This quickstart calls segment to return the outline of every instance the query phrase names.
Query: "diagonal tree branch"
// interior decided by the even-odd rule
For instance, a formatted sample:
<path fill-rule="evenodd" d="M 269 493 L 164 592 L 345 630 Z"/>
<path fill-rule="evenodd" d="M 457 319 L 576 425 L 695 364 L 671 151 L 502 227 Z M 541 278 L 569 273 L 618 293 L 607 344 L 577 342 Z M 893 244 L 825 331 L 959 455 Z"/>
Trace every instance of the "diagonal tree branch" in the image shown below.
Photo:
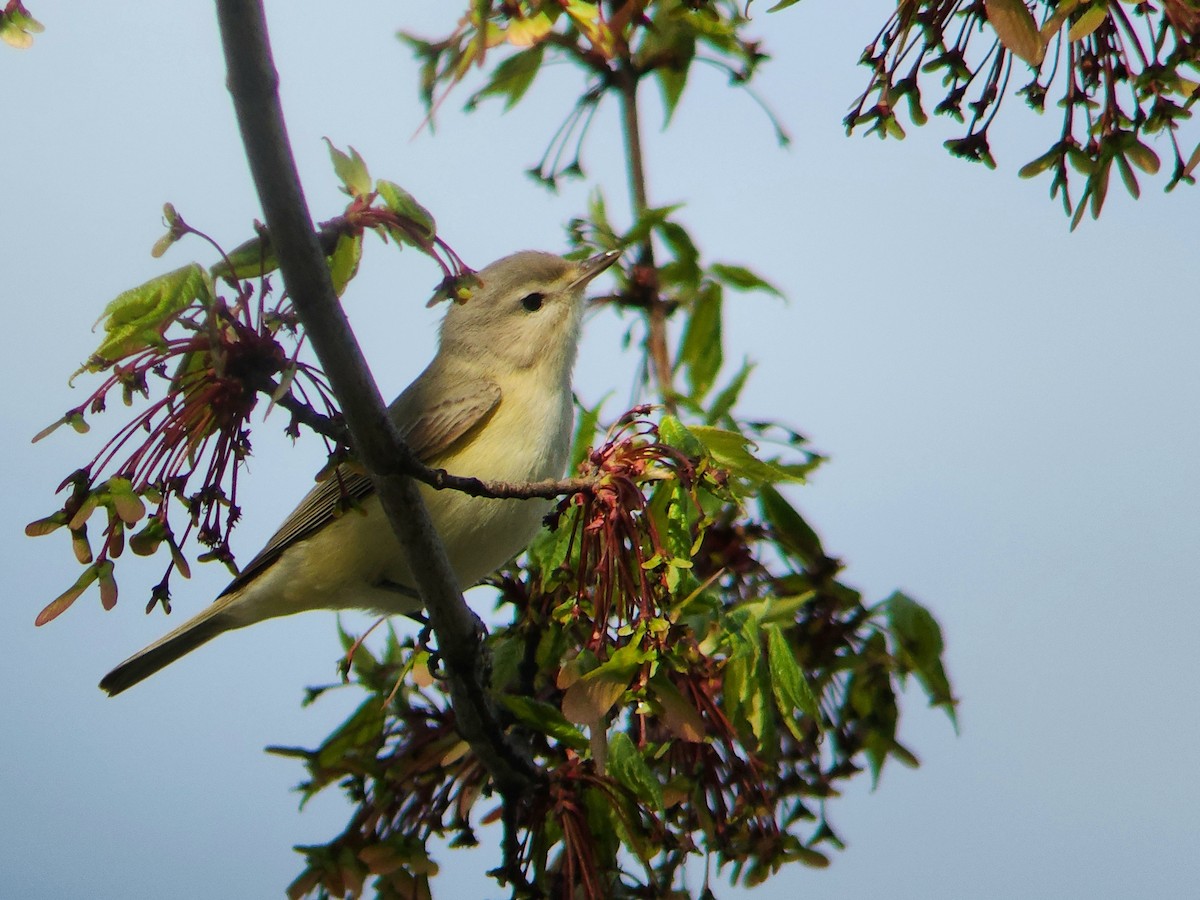
<path fill-rule="evenodd" d="M 291 153 L 277 90 L 278 86 L 261 0 L 216 0 L 231 93 L 247 157 L 286 286 L 341 407 L 355 453 L 370 474 L 387 515 L 403 549 L 438 640 L 459 730 L 486 767 L 505 800 L 518 799 L 540 775 L 528 757 L 507 739 L 486 690 L 488 664 L 482 645 L 483 627 L 463 599 L 441 544 L 413 480 L 403 473 L 416 462 L 395 429 L 334 292 Z"/>

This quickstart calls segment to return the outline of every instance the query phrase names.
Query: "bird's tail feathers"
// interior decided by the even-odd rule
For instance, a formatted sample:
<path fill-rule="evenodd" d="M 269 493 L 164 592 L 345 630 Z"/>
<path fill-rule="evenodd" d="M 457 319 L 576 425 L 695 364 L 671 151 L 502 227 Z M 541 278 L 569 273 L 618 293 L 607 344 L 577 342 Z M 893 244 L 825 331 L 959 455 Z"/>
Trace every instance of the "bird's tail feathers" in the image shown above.
<path fill-rule="evenodd" d="M 110 696 L 115 696 L 165 667 L 223 632 L 238 627 L 240 623 L 226 612 L 225 604 L 218 602 L 135 654 L 117 666 L 102 679 L 99 685 Z"/>

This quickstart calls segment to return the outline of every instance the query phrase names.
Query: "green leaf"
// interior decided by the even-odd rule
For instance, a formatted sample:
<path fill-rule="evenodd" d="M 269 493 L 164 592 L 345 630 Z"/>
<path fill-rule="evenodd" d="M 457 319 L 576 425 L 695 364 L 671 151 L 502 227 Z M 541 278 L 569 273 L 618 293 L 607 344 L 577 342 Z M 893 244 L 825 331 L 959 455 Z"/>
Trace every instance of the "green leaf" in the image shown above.
<path fill-rule="evenodd" d="M 919 603 L 902 592 L 896 591 L 884 602 L 890 627 L 905 649 L 919 665 L 939 658 L 944 649 L 943 639 L 938 624 L 932 615 Z"/>
<path fill-rule="evenodd" d="M 432 241 L 436 234 L 436 223 L 432 214 L 407 191 L 393 182 L 381 179 L 376 185 L 376 189 L 388 209 L 411 223 L 426 242 Z"/>
<path fill-rule="evenodd" d="M 626 733 L 618 731 L 609 740 L 608 751 L 607 770 L 621 783 L 643 802 L 657 812 L 662 812 L 665 807 L 662 786 L 658 779 Z"/>
<path fill-rule="evenodd" d="M 736 610 L 723 618 L 723 637 L 727 647 L 727 657 L 722 674 L 723 684 L 722 699 L 728 720 L 734 724 L 743 738 L 764 747 L 772 747 L 775 732 L 770 671 L 762 651 L 761 628 L 757 619 L 741 610 Z M 708 651 L 702 644 L 702 653 Z"/>
<path fill-rule="evenodd" d="M 468 106 L 485 97 L 496 96 L 505 98 L 504 109 L 509 110 L 523 97 L 533 82 L 543 62 L 545 45 L 540 43 L 528 49 L 508 57 L 497 66 L 489 83 L 475 94 Z"/>
<path fill-rule="evenodd" d="M 640 646 L 645 629 L 640 625 L 630 637 L 627 643 L 616 649 L 609 658 L 597 669 L 592 672 L 610 671 L 619 673 L 631 677 L 636 670 L 649 659 L 654 656 L 654 652 Z"/>
<path fill-rule="evenodd" d="M 722 342 L 722 293 L 718 285 L 710 284 L 695 297 L 681 341 L 678 361 L 687 374 L 692 398 L 698 401 L 706 395 L 723 363 Z"/>
<path fill-rule="evenodd" d="M 893 741 L 889 751 L 891 756 L 895 758 L 902 764 L 909 768 L 914 769 L 919 768 L 920 764 L 919 760 L 915 754 L 897 741 Z"/>
<path fill-rule="evenodd" d="M 781 0 L 767 10 L 768 13 L 777 12 L 792 6 L 801 1 L 799 0 Z"/>
<path fill-rule="evenodd" d="M 777 544 L 786 552 L 794 555 L 806 566 L 812 567 L 826 557 L 818 535 L 804 519 L 777 490 L 769 486 L 765 486 L 759 490 L 759 502 L 763 515 L 771 526 Z"/>
<path fill-rule="evenodd" d="M 362 234 L 341 234 L 338 239 L 335 248 L 328 261 L 331 280 L 336 294 L 340 297 L 357 272 L 362 254 Z"/>
<path fill-rule="evenodd" d="M 766 658 L 760 653 L 749 674 L 750 694 L 745 699 L 743 712 L 758 742 L 758 747 L 767 748 L 775 746 L 777 739 L 777 732 L 771 699 L 770 674 Z"/>
<path fill-rule="evenodd" d="M 371 178 L 365 162 L 353 147 L 350 147 L 350 156 L 336 148 L 329 139 L 325 138 L 336 175 L 342 182 L 346 193 L 353 197 L 359 197 L 367 195 L 371 190 Z"/>
<path fill-rule="evenodd" d="M 722 700 L 728 719 L 740 733 L 742 724 L 747 722 L 746 710 L 751 693 L 750 680 L 756 661 L 754 654 L 744 651 L 739 651 L 730 654 L 723 667 L 722 676 Z"/>
<path fill-rule="evenodd" d="M 346 764 L 346 758 L 358 756 L 360 750 L 365 750 L 373 757 L 371 750 L 382 738 L 382 733 L 386 718 L 384 709 L 378 697 L 371 696 L 360 705 L 337 730 L 333 732 L 319 748 L 315 755 L 315 762 L 322 767 L 331 768 Z"/>
<path fill-rule="evenodd" d="M 942 662 L 944 644 L 940 626 L 931 613 L 911 597 L 897 591 L 884 601 L 888 622 L 901 651 L 924 688 L 932 705 L 943 707 L 957 729 L 955 702 L 950 683 Z"/>
<path fill-rule="evenodd" d="M 660 422 L 658 428 L 660 439 L 665 443 L 679 450 L 689 457 L 699 457 L 705 455 L 705 447 L 687 427 L 676 417 L 669 414 L 664 414 Z"/>
<path fill-rule="evenodd" d="M 528 697 L 507 694 L 500 697 L 501 701 L 523 724 L 537 732 L 547 735 L 580 752 L 586 751 L 589 744 L 587 737 L 564 717 L 561 711 L 550 704 Z"/>
<path fill-rule="evenodd" d="M 269 241 L 261 235 L 246 241 L 228 253 L 225 257 L 209 269 L 213 278 L 231 278 L 238 279 L 259 278 L 278 269 L 278 261 Z"/>
<path fill-rule="evenodd" d="M 744 478 L 757 485 L 791 481 L 803 481 L 803 477 L 771 463 L 757 458 L 747 449 L 754 444 L 750 439 L 739 433 L 709 426 L 693 425 L 689 430 L 709 451 L 713 459 L 719 466 L 729 469 L 734 475 Z"/>
<path fill-rule="evenodd" d="M 664 66 L 655 69 L 654 73 L 662 94 L 664 111 L 664 126 L 669 124 L 687 83 L 688 67 Z"/>
<path fill-rule="evenodd" d="M 746 361 L 723 390 L 718 393 L 708 411 L 707 418 L 707 424 L 712 425 L 716 424 L 732 411 L 754 367 L 753 363 Z"/>
<path fill-rule="evenodd" d="M 679 15 L 678 4 L 659 4 L 652 27 L 643 31 L 643 41 L 636 54 L 637 64 L 651 66 L 662 93 L 664 112 L 664 127 L 670 122 L 686 85 L 691 65 L 695 57 L 697 26 L 709 21 L 707 17 L 693 18 Z"/>
<path fill-rule="evenodd" d="M 620 237 L 619 243 L 624 246 L 641 243 L 647 239 L 652 231 L 658 230 L 664 226 L 670 216 L 683 207 L 681 203 L 667 206 L 645 209 L 630 229 Z"/>
<path fill-rule="evenodd" d="M 601 187 L 596 187 L 589 196 L 588 203 L 588 217 L 600 232 L 607 234 L 615 234 L 607 216 L 606 203 Z"/>
<path fill-rule="evenodd" d="M 766 597 L 761 600 L 742 604 L 741 608 L 751 612 L 753 619 L 762 627 L 773 625 L 790 625 L 795 623 L 797 614 L 817 596 L 815 591 L 809 590 L 798 594 Z"/>
<path fill-rule="evenodd" d="M 796 718 L 797 710 L 809 717 L 820 727 L 820 711 L 816 700 L 798 663 L 779 625 L 771 625 L 766 628 L 768 643 L 768 663 L 771 679 L 772 692 L 778 709 L 786 726 L 798 741 L 806 740 L 806 733 Z"/>
<path fill-rule="evenodd" d="M 510 631 L 503 629 L 497 629 L 488 638 L 487 649 L 491 656 L 491 688 L 499 692 L 510 686 L 517 684 L 525 657 L 524 641 Z"/>
<path fill-rule="evenodd" d="M 211 284 L 207 271 L 194 263 L 158 277 L 122 293 L 107 305 L 100 319 L 107 334 L 85 368 L 95 371 L 152 345 L 161 344 L 163 333 L 181 312 L 194 302 L 211 297 Z"/>
<path fill-rule="evenodd" d="M 570 462 L 568 471 L 572 473 L 577 472 L 579 465 L 587 458 L 598 430 L 600 411 L 604 401 L 602 400 L 590 409 L 581 405 L 571 451 Z"/>
<path fill-rule="evenodd" d="M 577 780 L 574 789 L 587 822 L 586 845 L 586 852 L 597 860 L 615 860 L 622 849 L 620 803 L 614 804 L 609 791 L 604 791 L 582 779 Z M 610 895 L 593 894 L 597 897 Z M 566 0 L 573 3 L 578 0 Z M 525 892 L 526 897 L 532 896 Z"/>
<path fill-rule="evenodd" d="M 699 289 L 702 274 L 699 264 L 699 252 L 686 229 L 674 222 L 664 221 L 655 229 L 673 256 L 673 260 L 665 262 L 659 269 L 665 285 L 671 283 L 683 286 L 692 292 Z"/>
<path fill-rule="evenodd" d="M 719 263 L 714 263 L 708 268 L 715 279 L 729 286 L 742 291 L 761 290 L 782 299 L 783 295 L 780 290 L 750 270 L 746 267 Z"/>
<path fill-rule="evenodd" d="M 555 530 L 541 529 L 530 546 L 528 551 L 531 567 L 539 573 L 544 584 L 552 583 L 562 566 L 568 559 L 573 539 L 575 514 L 572 510 L 562 516 Z"/>

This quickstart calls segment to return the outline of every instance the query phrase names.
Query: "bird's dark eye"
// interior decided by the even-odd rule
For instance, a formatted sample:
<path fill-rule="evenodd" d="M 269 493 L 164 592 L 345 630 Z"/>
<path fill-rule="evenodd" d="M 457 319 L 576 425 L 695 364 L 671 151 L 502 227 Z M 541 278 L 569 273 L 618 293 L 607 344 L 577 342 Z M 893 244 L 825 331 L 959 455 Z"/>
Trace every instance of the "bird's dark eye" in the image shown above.
<path fill-rule="evenodd" d="M 523 297 L 521 303 L 525 310 L 532 312 L 538 310 L 542 307 L 544 300 L 544 295 L 539 292 L 533 292 Z"/>

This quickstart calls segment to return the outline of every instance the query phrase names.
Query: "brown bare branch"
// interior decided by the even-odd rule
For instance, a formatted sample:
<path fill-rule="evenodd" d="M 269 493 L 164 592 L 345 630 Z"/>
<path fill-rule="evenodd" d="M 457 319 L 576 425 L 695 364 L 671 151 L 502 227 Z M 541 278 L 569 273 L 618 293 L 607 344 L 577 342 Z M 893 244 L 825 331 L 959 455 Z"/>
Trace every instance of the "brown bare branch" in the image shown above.
<path fill-rule="evenodd" d="M 634 290 L 640 293 L 639 300 L 647 309 L 648 330 L 645 344 L 649 368 L 659 395 L 669 411 L 674 411 L 675 399 L 672 368 L 667 340 L 668 305 L 659 294 L 652 242 L 648 235 L 641 246 L 635 272 L 642 273 L 644 280 L 634 284 Z M 648 204 L 637 100 L 640 75 L 631 62 L 625 61 L 618 71 L 622 115 L 631 199 L 635 220 L 640 218 L 647 212 Z"/>

